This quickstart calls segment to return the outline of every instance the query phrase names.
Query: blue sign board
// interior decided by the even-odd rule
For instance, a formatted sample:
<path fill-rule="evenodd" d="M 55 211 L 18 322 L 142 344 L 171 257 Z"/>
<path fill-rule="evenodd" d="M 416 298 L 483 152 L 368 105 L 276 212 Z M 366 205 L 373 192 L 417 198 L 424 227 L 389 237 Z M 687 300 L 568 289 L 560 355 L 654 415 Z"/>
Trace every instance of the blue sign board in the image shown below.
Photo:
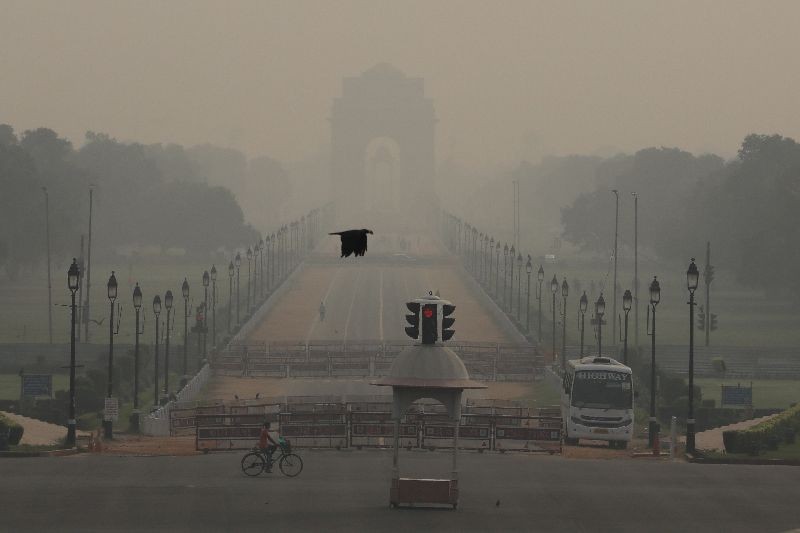
<path fill-rule="evenodd" d="M 722 385 L 722 393 L 721 404 L 725 405 L 752 406 L 752 386 L 748 387 Z"/>
<path fill-rule="evenodd" d="M 22 395 L 29 397 L 39 397 L 41 396 L 52 397 L 52 374 L 24 374 L 21 376 L 22 380 Z"/>

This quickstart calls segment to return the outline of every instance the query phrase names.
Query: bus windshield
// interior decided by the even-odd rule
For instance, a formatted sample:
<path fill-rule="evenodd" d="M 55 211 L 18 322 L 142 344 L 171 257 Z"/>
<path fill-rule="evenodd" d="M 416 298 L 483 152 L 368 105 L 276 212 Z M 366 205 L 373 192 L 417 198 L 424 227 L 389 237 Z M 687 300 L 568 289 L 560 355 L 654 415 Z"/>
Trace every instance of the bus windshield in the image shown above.
<path fill-rule="evenodd" d="M 632 405 L 632 396 L 631 375 L 626 373 L 602 370 L 582 370 L 576 371 L 572 394 L 572 406 L 579 407 L 605 409 L 629 409 Z"/>

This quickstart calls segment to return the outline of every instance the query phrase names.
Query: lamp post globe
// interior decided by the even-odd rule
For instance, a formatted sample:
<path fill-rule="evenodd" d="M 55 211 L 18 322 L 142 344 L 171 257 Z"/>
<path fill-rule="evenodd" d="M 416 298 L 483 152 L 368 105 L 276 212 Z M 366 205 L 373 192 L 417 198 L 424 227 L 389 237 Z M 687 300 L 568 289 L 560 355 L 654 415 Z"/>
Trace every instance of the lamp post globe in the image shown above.
<path fill-rule="evenodd" d="M 649 287 L 650 303 L 652 312 L 651 341 L 651 387 L 650 410 L 650 415 L 648 427 L 648 441 L 649 447 L 653 447 L 658 436 L 659 429 L 656 418 L 656 355 L 655 351 L 656 335 L 656 308 L 660 300 L 661 292 L 660 285 L 655 275 Z"/>
<path fill-rule="evenodd" d="M 689 321 L 689 369 L 687 427 L 686 430 L 686 449 L 687 453 L 695 453 L 695 421 L 693 413 L 694 385 L 693 377 L 694 343 L 694 308 L 695 304 L 694 299 L 695 291 L 698 286 L 699 276 L 699 272 L 694 260 L 696 259 L 692 258 L 690 264 L 687 270 L 687 285 L 690 295 L 690 299 L 688 303 L 690 308 Z"/>
<path fill-rule="evenodd" d="M 79 287 L 80 272 L 77 261 L 74 257 L 73 261 L 68 270 L 68 287 L 71 292 L 77 291 Z"/>
<path fill-rule="evenodd" d="M 113 303 L 117 297 L 118 285 L 115 275 L 115 273 L 113 270 L 112 273 L 108 281 L 107 286 L 107 291 L 108 299 Z"/>

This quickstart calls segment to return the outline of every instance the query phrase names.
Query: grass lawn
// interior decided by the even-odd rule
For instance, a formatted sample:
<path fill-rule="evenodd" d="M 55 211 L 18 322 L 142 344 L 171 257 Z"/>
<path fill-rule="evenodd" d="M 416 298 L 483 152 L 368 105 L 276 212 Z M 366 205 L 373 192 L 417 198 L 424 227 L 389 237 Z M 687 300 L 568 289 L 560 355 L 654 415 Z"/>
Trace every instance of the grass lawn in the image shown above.
<path fill-rule="evenodd" d="M 157 294 L 161 296 L 162 304 L 166 290 L 172 290 L 175 300 L 175 333 L 182 336 L 182 316 L 184 304 L 181 294 L 181 285 L 185 276 L 190 284 L 190 327 L 194 319 L 193 309 L 201 303 L 204 297 L 202 282 L 203 271 L 211 268 L 213 260 L 203 264 L 183 258 L 174 258 L 146 263 L 144 259 L 130 258 L 128 262 L 114 265 L 92 264 L 91 318 L 103 322 L 99 324 L 90 323 L 90 341 L 97 343 L 108 343 L 108 319 L 110 308 L 106 286 L 110 274 L 113 269 L 118 282 L 119 303 L 121 307 L 120 331 L 114 342 L 132 344 L 134 335 L 134 313 L 131 294 L 137 281 L 143 293 L 143 306 L 146 335 L 152 335 L 152 299 Z M 31 273 L 14 282 L 0 278 L 0 338 L 0 343 L 32 342 L 48 342 L 48 319 L 46 270 Z M 53 264 L 53 340 L 57 343 L 69 343 L 70 294 L 66 286 L 66 273 L 68 266 Z M 220 274 L 217 280 L 217 311 L 228 302 L 227 262 L 220 258 L 215 263 Z M 241 288 L 245 291 L 246 275 Z M 209 286 L 209 302 L 213 296 Z M 165 319 L 165 309 L 160 318 Z"/>
<path fill-rule="evenodd" d="M 20 377 L 16 374 L 0 374 L 0 399 L 5 400 L 15 400 L 19 398 L 20 392 Z M 65 374 L 53 374 L 53 394 L 59 390 L 67 390 L 69 387 L 69 376 Z"/>
<path fill-rule="evenodd" d="M 791 403 L 800 401 L 800 381 L 794 380 L 753 380 L 753 402 L 755 408 L 788 408 Z M 739 383 L 743 386 L 750 387 L 750 380 L 725 380 L 714 378 L 696 378 L 695 383 L 701 387 L 703 399 L 715 399 L 717 407 L 720 407 L 721 393 L 721 385 L 735 385 Z"/>

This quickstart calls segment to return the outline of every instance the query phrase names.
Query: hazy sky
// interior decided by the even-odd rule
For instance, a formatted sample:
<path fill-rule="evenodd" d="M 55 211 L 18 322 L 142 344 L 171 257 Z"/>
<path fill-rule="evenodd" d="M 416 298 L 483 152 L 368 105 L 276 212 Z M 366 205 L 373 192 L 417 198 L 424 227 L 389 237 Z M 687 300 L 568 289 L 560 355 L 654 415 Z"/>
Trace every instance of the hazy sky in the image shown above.
<path fill-rule="evenodd" d="M 241 148 L 251 155 L 269 154 L 280 159 L 298 159 L 325 151 L 329 142 L 328 118 L 332 99 L 341 93 L 341 77 L 355 75 L 380 62 L 390 62 L 410 75 L 425 77 L 427 95 L 434 99 L 438 118 L 438 158 L 452 157 L 461 164 L 488 168 L 547 153 L 591 153 L 615 148 L 628 151 L 652 145 L 678 146 L 694 151 L 716 151 L 731 156 L 746 132 L 780 133 L 800 139 L 800 2 L 676 1 L 497 2 L 449 1 L 393 2 L 365 1 L 202 2 L 198 1 L 0 1 L 0 120 L 21 130 L 45 125 L 80 143 L 86 130 L 104 131 L 121 139 L 147 142 L 214 143 Z"/>

